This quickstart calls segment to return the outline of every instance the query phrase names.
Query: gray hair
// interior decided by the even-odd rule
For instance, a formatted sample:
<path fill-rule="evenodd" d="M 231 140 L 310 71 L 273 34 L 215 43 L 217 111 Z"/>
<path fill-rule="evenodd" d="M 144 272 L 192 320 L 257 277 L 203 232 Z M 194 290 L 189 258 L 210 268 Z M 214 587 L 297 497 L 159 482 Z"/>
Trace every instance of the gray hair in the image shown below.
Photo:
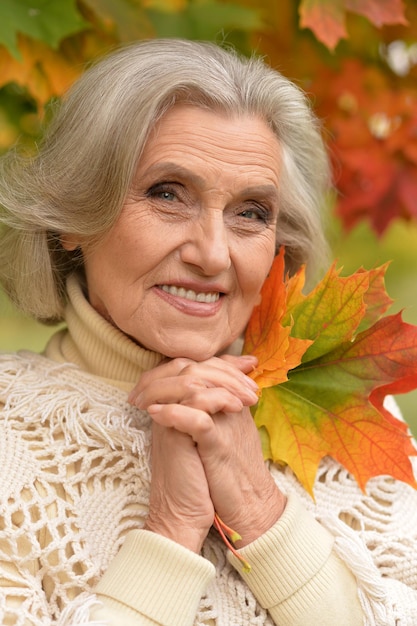
<path fill-rule="evenodd" d="M 66 299 L 65 288 L 66 277 L 81 262 L 80 257 L 64 250 L 60 242 L 60 232 L 98 239 L 111 228 L 119 214 L 132 183 L 139 159 L 151 129 L 170 107 L 181 101 L 228 114 L 252 114 L 264 119 L 279 139 L 283 160 L 280 207 L 277 231 L 277 249 L 284 244 L 288 271 L 293 272 L 303 264 L 315 269 L 326 248 L 321 215 L 330 181 L 328 160 L 317 121 L 303 92 L 294 84 L 257 57 L 247 58 L 215 44 L 175 39 L 156 39 L 127 46 L 106 57 L 85 72 L 64 98 L 35 155 L 19 155 L 17 150 L 10 152 L 0 163 L 0 195 L 2 231 L 0 246 L 0 281 L 13 302 L 26 313 L 42 321 L 54 322 L 62 319 Z"/>

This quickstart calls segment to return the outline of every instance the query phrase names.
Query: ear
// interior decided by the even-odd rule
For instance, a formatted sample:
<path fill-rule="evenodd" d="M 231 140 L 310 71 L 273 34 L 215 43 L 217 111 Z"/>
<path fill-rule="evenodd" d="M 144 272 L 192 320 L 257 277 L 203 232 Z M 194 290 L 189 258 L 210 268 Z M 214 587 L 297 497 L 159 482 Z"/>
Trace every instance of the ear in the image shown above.
<path fill-rule="evenodd" d="M 80 246 L 79 237 L 78 239 L 76 235 L 73 235 L 66 233 L 62 234 L 61 234 L 59 238 L 62 246 L 65 250 L 69 252 L 73 251 L 79 247 Z"/>

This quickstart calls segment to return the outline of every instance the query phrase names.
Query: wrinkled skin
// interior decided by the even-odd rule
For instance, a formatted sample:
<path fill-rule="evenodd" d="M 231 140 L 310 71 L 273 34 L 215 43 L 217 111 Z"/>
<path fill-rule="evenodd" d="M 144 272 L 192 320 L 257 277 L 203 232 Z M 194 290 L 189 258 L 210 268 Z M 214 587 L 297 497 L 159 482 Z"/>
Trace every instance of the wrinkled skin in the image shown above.
<path fill-rule="evenodd" d="M 159 121 L 148 140 L 138 166 L 135 181 L 119 218 L 103 240 L 93 245 L 64 235 L 61 242 L 69 250 L 81 245 L 83 254 L 90 302 L 100 314 L 142 346 L 167 357 L 163 364 L 143 376 L 129 397 L 132 404 L 149 411 L 153 421 L 152 480 L 147 528 L 198 552 L 212 524 L 215 512 L 242 536 L 242 546 L 256 539 L 277 521 L 286 503 L 264 465 L 259 439 L 249 408 L 257 401 L 256 386 L 247 375 L 257 363 L 252 357 L 227 356 L 223 354 L 244 330 L 274 258 L 279 196 L 281 154 L 278 140 L 266 124 L 254 116 L 229 117 L 187 105 L 176 105 Z"/>
<path fill-rule="evenodd" d="M 169 537 L 191 549 L 198 552 L 212 524 L 215 510 L 226 524 L 239 532 L 242 537 L 238 547 L 248 544 L 269 529 L 281 515 L 285 504 L 284 498 L 275 485 L 263 461 L 258 433 L 248 406 L 255 403 L 257 398 L 253 383 L 245 374 L 257 363 L 253 357 L 229 357 L 214 357 L 202 363 L 176 359 L 153 370 L 144 376 L 131 396 L 131 401 L 141 408 L 147 408 L 154 420 L 153 431 L 153 473 L 148 528 Z"/>

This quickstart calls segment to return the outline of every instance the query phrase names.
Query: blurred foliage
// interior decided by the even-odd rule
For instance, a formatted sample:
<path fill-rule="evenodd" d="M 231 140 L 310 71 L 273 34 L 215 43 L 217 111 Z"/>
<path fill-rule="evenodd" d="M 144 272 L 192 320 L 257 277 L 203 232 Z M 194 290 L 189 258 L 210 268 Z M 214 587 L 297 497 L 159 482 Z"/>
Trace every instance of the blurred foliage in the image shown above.
<path fill-rule="evenodd" d="M 307 91 L 318 115 L 323 121 L 323 131 L 331 154 L 338 193 L 329 235 L 336 256 L 349 272 L 361 265 L 370 266 L 394 259 L 387 277 L 389 293 L 417 324 L 411 307 L 417 300 L 417 282 L 415 278 L 417 235 L 415 229 L 417 214 L 417 2 L 412 0 L 284 0 L 115 0 L 0 0 L 0 152 L 18 141 L 31 149 L 39 139 L 49 104 L 61 96 L 90 63 L 120 44 L 157 36 L 209 40 L 231 44 L 247 54 L 255 52 Z M 2 302 L 3 318 L 0 328 L 1 349 L 29 347 L 40 350 L 51 331 L 23 319 Z"/>
<path fill-rule="evenodd" d="M 118 45 L 144 38 L 177 36 L 192 39 L 205 39 L 232 44 L 245 53 L 257 52 L 308 92 L 318 115 L 322 120 L 334 166 L 335 179 L 339 194 L 335 209 L 347 231 L 363 219 L 369 219 L 372 228 L 381 235 L 395 219 L 414 220 L 417 216 L 417 5 L 416 0 L 361 0 L 283 0 L 279 3 L 274 0 L 2 0 L 0 7 L 0 149 L 6 149 L 17 139 L 30 146 L 41 135 L 44 112 L 50 100 L 61 96 L 88 64 Z"/>

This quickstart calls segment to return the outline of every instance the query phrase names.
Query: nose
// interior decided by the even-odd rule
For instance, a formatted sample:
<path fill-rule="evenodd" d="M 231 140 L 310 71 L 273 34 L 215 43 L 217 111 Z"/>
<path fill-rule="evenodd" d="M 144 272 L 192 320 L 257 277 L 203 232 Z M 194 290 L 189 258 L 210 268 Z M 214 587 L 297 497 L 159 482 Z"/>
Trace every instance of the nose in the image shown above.
<path fill-rule="evenodd" d="M 199 268 L 201 272 L 208 276 L 214 276 L 219 274 L 230 267 L 231 262 L 227 229 L 223 219 L 223 212 L 219 209 L 205 216 L 188 222 L 188 234 L 187 239 L 181 247 L 181 258 L 184 263 L 190 264 Z"/>

